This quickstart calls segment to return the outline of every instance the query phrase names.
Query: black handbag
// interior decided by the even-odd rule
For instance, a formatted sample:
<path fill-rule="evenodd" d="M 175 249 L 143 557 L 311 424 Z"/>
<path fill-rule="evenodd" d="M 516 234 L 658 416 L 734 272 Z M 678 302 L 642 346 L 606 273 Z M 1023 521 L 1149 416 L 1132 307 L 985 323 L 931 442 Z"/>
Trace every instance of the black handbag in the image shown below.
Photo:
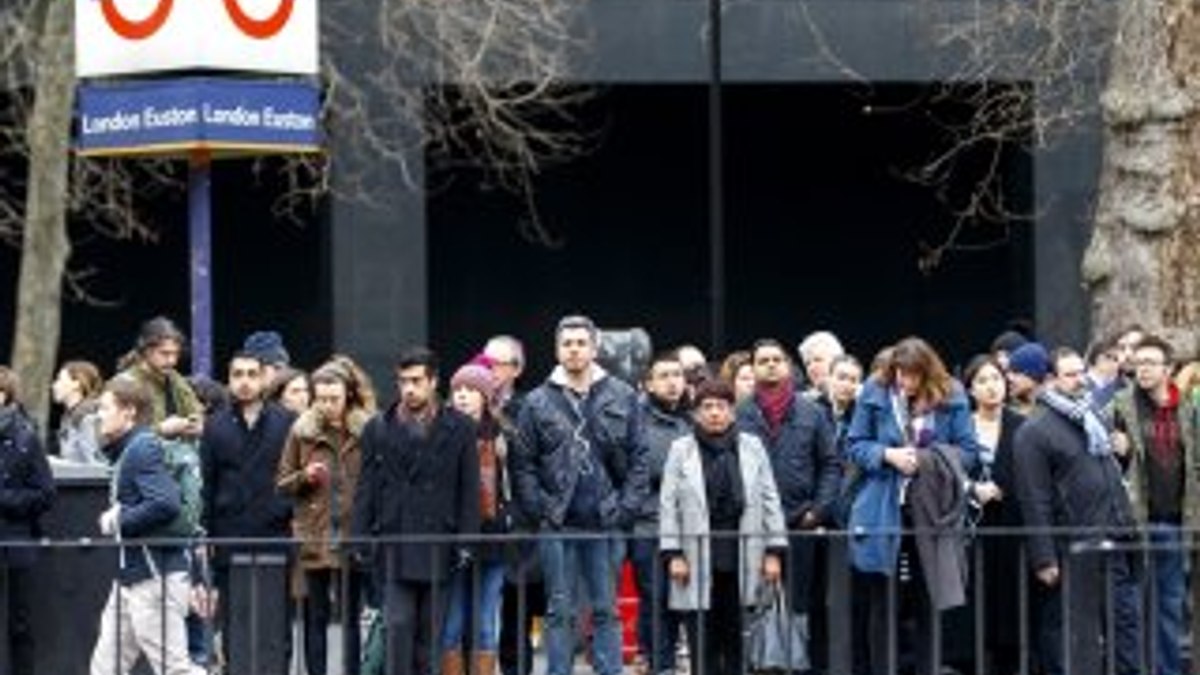
<path fill-rule="evenodd" d="M 747 659 L 750 673 L 778 673 L 790 671 L 807 671 L 811 666 L 808 650 L 808 629 L 806 616 L 793 614 L 788 609 L 782 584 L 774 583 L 760 588 L 759 601 L 750 620 L 747 641 Z"/>

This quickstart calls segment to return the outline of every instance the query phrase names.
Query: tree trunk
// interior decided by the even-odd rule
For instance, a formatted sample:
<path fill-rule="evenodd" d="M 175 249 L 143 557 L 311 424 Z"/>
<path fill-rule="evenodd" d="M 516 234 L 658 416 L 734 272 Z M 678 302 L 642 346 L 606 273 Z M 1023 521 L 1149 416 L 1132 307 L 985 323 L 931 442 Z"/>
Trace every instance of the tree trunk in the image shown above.
<path fill-rule="evenodd" d="M 71 29 L 73 3 L 56 0 L 47 0 L 40 33 L 36 57 L 36 83 L 31 117 L 28 122 L 29 172 L 17 305 L 16 329 L 11 362 L 24 384 L 24 401 L 44 432 L 49 410 L 48 389 L 54 374 L 60 335 L 62 283 L 70 248 L 67 230 L 68 174 L 74 85 L 73 43 Z"/>
<path fill-rule="evenodd" d="M 1083 261 L 1083 276 L 1092 296 L 1092 327 L 1094 335 L 1110 335 L 1124 325 L 1136 322 L 1168 339 L 1185 358 L 1200 354 L 1200 7 L 1195 0 L 1121 0 L 1119 30 L 1109 68 L 1109 76 L 1102 102 L 1106 138 L 1093 237 Z"/>

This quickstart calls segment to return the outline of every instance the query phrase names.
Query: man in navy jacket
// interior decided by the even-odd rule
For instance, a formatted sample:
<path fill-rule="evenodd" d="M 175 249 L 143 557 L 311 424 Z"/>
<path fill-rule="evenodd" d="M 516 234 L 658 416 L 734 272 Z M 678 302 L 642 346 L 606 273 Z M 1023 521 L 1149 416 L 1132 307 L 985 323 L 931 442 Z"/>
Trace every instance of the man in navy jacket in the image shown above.
<path fill-rule="evenodd" d="M 276 403 L 263 400 L 267 381 L 261 357 L 240 351 L 231 358 L 228 369 L 228 387 L 233 404 L 210 414 L 206 421 L 200 447 L 203 476 L 203 522 L 209 538 L 286 539 L 290 537 L 291 501 L 275 490 L 275 476 L 283 449 L 295 416 Z M 232 555 L 270 553 L 278 557 L 286 553 L 286 547 L 267 548 L 257 544 L 241 546 L 217 546 L 213 552 L 214 576 L 218 601 L 217 617 L 224 637 L 223 645 L 228 653 L 233 637 L 229 628 L 235 606 L 229 592 Z M 277 651 L 283 662 L 259 665 L 267 672 L 285 672 L 290 641 L 290 621 L 277 617 L 265 617 L 281 629 L 277 636 L 284 648 Z M 286 575 L 281 574 L 271 580 L 278 582 L 278 604 L 273 599 L 270 606 L 287 608 L 281 613 L 288 614 L 292 605 L 287 601 Z M 249 628 L 250 602 L 237 603 L 241 628 Z M 261 576 L 256 583 L 260 586 L 269 582 Z"/>
<path fill-rule="evenodd" d="M 150 660 L 156 672 L 166 675 L 189 675 L 195 671 L 188 655 L 184 620 L 188 605 L 189 587 L 187 559 L 183 545 L 139 545 L 135 540 L 160 536 L 181 510 L 180 488 L 167 471 L 160 442 L 145 426 L 152 412 L 148 392 L 134 379 L 122 376 L 110 381 L 100 399 L 98 412 L 103 451 L 113 464 L 112 505 L 99 516 L 100 533 L 114 537 L 120 542 L 118 575 L 102 614 L 99 635 L 92 654 L 90 675 L 123 675 L 131 670 L 140 653 Z"/>

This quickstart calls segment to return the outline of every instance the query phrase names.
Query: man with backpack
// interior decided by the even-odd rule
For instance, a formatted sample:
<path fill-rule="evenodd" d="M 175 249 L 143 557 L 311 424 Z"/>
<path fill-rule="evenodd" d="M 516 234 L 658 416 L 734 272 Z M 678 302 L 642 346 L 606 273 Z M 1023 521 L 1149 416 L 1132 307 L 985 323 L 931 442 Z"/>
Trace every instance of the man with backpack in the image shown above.
<path fill-rule="evenodd" d="M 103 451 L 113 465 L 110 507 L 99 516 L 100 533 L 117 538 L 118 573 L 101 617 L 99 635 L 91 657 L 90 675 L 123 675 L 131 670 L 139 655 L 144 655 L 158 675 L 190 675 L 201 671 L 189 661 L 185 625 L 189 591 L 188 566 L 185 546 L 137 544 L 138 539 L 172 537 L 182 511 L 181 488 L 169 471 L 161 441 L 147 428 L 151 410 L 150 396 L 138 382 L 126 377 L 117 377 L 108 384 L 99 401 L 98 415 Z"/>

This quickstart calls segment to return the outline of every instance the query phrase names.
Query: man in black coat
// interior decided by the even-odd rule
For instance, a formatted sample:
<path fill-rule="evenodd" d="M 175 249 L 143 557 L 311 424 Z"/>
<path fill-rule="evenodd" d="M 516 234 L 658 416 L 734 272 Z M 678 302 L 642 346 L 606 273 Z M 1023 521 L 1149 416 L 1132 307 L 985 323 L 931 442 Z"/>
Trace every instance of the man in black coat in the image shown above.
<path fill-rule="evenodd" d="M 1018 430 L 1014 442 L 1014 468 L 1023 521 L 1030 531 L 1027 542 L 1030 563 L 1040 590 L 1038 649 L 1048 675 L 1110 672 L 1103 669 L 1105 643 L 1115 645 L 1115 673 L 1140 673 L 1139 594 L 1134 555 L 1124 551 L 1104 552 L 1098 550 L 1109 538 L 1134 525 L 1133 512 L 1107 429 L 1085 395 L 1082 360 L 1075 353 L 1056 352 L 1054 383 L 1040 394 L 1035 412 Z M 1086 530 L 1072 536 L 1055 536 L 1046 528 L 1078 528 Z M 1064 620 L 1070 614 L 1069 653 L 1062 653 Z M 1106 612 L 1113 612 L 1114 634 L 1105 639 Z M 1111 594 L 1105 589 L 1106 578 L 1112 582 Z M 1112 597 L 1112 607 L 1104 607 L 1107 598 Z M 1072 544 L 1085 547 L 1072 552 Z"/>
<path fill-rule="evenodd" d="M 30 570 L 34 562 L 34 549 L 21 545 L 40 536 L 39 517 L 51 507 L 56 492 L 47 459 L 33 423 L 27 416 L 18 401 L 17 377 L 10 369 L 0 366 L 0 541 L 7 543 L 15 542 L 15 546 L 0 550 L 0 585 L 7 623 L 0 637 L 9 656 L 9 670 L 0 660 L 0 671 L 21 675 L 33 675 L 35 648 L 31 619 L 35 588 L 31 581 Z"/>
<path fill-rule="evenodd" d="M 457 410 L 441 406 L 437 396 L 438 371 L 436 355 L 421 347 L 402 354 L 395 368 L 400 399 L 371 420 L 362 433 L 363 465 L 355 495 L 352 530 L 355 537 L 395 537 L 414 534 L 420 541 L 376 546 L 374 561 L 375 584 L 382 594 L 386 623 L 388 673 L 392 675 L 425 675 L 436 670 L 428 658 L 441 627 L 435 622 L 442 616 L 447 587 L 454 568 L 468 561 L 466 539 L 480 532 L 480 484 L 475 423 Z"/>
<path fill-rule="evenodd" d="M 810 531 L 834 524 L 841 477 L 841 464 L 835 448 L 834 431 L 827 417 L 816 404 L 797 391 L 792 364 L 785 349 L 777 340 L 766 339 L 757 341 L 752 350 L 752 362 L 756 378 L 755 395 L 738 406 L 737 425 L 740 431 L 759 436 L 767 450 L 782 503 L 788 531 Z M 813 605 L 823 608 L 823 602 L 810 603 L 815 554 L 814 539 L 810 537 L 792 537 L 789 542 L 788 561 L 785 582 L 789 588 L 793 611 L 809 614 Z"/>
<path fill-rule="evenodd" d="M 206 422 L 200 448 L 203 477 L 203 520 L 206 533 L 212 538 L 283 539 L 290 537 L 291 502 L 275 490 L 275 475 L 294 416 L 276 403 L 263 401 L 267 382 L 260 357 L 241 351 L 231 358 L 228 369 L 228 386 L 232 404 L 211 414 Z M 269 552 L 266 547 L 257 544 L 242 546 L 216 546 L 213 555 L 214 578 L 219 604 L 217 616 L 224 639 L 222 643 L 228 656 L 235 632 L 249 636 L 250 602 L 236 602 L 231 592 L 231 563 L 235 555 L 247 566 L 270 564 L 270 559 L 258 556 L 267 552 L 277 559 L 287 554 L 283 547 Z M 278 663 L 258 662 L 265 673 L 285 673 L 290 646 L 290 621 L 260 607 L 259 616 L 268 617 L 281 632 L 276 636 L 282 649 L 264 650 L 283 659 Z M 272 582 L 278 597 L 269 600 L 271 607 L 288 609 L 285 564 L 280 564 L 274 577 L 259 577 L 257 585 Z"/>

